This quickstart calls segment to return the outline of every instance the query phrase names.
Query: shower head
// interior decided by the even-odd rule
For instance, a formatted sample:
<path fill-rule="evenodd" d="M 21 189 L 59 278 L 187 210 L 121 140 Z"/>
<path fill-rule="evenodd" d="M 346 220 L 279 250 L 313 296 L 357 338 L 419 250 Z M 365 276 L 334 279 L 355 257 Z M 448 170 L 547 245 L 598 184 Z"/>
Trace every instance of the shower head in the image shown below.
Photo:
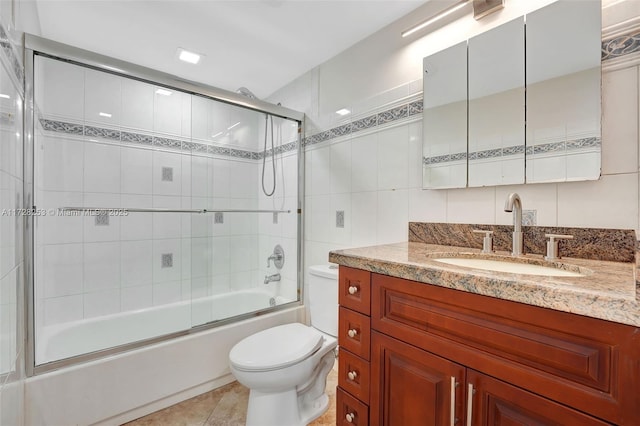
<path fill-rule="evenodd" d="M 258 99 L 250 90 L 245 87 L 241 87 L 237 89 L 236 92 L 242 95 L 251 99 Z"/>

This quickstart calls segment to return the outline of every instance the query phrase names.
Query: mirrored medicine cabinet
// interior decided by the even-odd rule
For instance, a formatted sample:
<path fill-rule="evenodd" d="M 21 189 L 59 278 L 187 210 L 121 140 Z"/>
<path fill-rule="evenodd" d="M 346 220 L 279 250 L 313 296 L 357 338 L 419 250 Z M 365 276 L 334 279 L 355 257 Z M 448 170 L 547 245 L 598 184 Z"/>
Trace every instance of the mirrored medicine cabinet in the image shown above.
<path fill-rule="evenodd" d="M 601 151 L 601 0 L 560 0 L 423 59 L 424 108 L 423 117 L 423 188 L 428 189 L 458 188 L 530 183 L 557 182 L 599 179 Z"/>

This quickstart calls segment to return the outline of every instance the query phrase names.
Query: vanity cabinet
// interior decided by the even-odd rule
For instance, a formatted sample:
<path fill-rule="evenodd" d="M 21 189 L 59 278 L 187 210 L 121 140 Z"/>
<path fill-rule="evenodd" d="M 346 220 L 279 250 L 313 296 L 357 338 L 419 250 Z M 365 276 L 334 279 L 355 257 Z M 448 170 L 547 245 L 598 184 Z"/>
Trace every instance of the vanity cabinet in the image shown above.
<path fill-rule="evenodd" d="M 340 266 L 340 320 L 339 341 L 340 349 L 337 424 L 408 425 L 570 424 L 589 425 L 615 424 L 640 425 L 640 330 L 635 327 L 407 280 Z M 342 285 L 357 282 L 362 290 L 368 278 L 370 308 L 358 306 L 359 312 L 343 305 Z M 352 313 L 356 313 L 369 320 L 367 333 L 370 344 L 370 351 L 359 348 L 359 356 L 350 351 L 348 330 L 355 330 Z"/>

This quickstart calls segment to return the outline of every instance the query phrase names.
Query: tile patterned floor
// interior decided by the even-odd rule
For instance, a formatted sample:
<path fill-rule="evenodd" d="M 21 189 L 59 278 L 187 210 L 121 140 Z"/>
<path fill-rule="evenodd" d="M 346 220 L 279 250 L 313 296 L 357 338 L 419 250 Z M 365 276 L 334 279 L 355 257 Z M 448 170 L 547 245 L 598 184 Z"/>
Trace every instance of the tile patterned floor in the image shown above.
<path fill-rule="evenodd" d="M 237 382 L 227 385 L 172 406 L 125 424 L 125 426 L 241 426 L 245 424 L 246 409 L 248 398 L 249 390 Z M 310 424 L 310 426 L 335 426 L 335 391 L 337 384 L 337 362 L 327 379 L 327 393 L 330 399 L 330 405 L 328 411 L 322 416 Z"/>

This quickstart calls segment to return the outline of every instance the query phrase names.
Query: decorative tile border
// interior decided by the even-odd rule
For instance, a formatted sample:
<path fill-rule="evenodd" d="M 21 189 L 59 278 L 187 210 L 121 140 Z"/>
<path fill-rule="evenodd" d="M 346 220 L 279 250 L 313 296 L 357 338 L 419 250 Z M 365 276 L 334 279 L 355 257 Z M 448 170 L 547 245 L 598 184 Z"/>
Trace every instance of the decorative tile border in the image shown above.
<path fill-rule="evenodd" d="M 217 146 L 190 141 L 185 141 L 163 137 L 104 128 L 94 126 L 71 123 L 41 118 L 39 121 L 44 131 L 68 134 L 78 136 L 95 137 L 127 144 L 133 144 L 163 148 L 188 152 L 204 153 L 208 154 L 253 160 L 261 160 L 264 156 L 263 152 L 256 152 L 226 147 Z M 282 145 L 275 148 L 276 154 L 280 154 L 297 149 L 297 141 L 293 141 Z M 272 150 L 267 150 L 266 155 L 267 157 L 272 155 Z"/>
<path fill-rule="evenodd" d="M 602 41 L 602 46 L 601 61 L 605 61 L 609 60 L 630 54 L 635 53 L 640 51 L 640 30 L 636 30 L 627 34 L 617 36 L 611 39 L 605 40 Z"/>
<path fill-rule="evenodd" d="M 0 47 L 9 63 L 14 74 L 21 86 L 24 81 L 24 69 L 18 57 L 18 52 L 14 47 L 10 39 L 6 30 L 2 24 L 0 24 Z"/>
<path fill-rule="evenodd" d="M 556 142 L 526 147 L 526 156 L 532 156 L 554 152 L 566 152 L 601 146 L 601 138 L 597 137 L 590 137 L 575 140 Z M 519 145 L 504 148 L 500 148 L 471 152 L 469 152 L 468 157 L 469 161 L 496 158 L 511 156 L 525 153 L 525 145 Z M 466 153 L 459 153 L 455 154 L 429 157 L 423 157 L 423 165 L 442 164 L 462 160 L 466 158 Z"/>

